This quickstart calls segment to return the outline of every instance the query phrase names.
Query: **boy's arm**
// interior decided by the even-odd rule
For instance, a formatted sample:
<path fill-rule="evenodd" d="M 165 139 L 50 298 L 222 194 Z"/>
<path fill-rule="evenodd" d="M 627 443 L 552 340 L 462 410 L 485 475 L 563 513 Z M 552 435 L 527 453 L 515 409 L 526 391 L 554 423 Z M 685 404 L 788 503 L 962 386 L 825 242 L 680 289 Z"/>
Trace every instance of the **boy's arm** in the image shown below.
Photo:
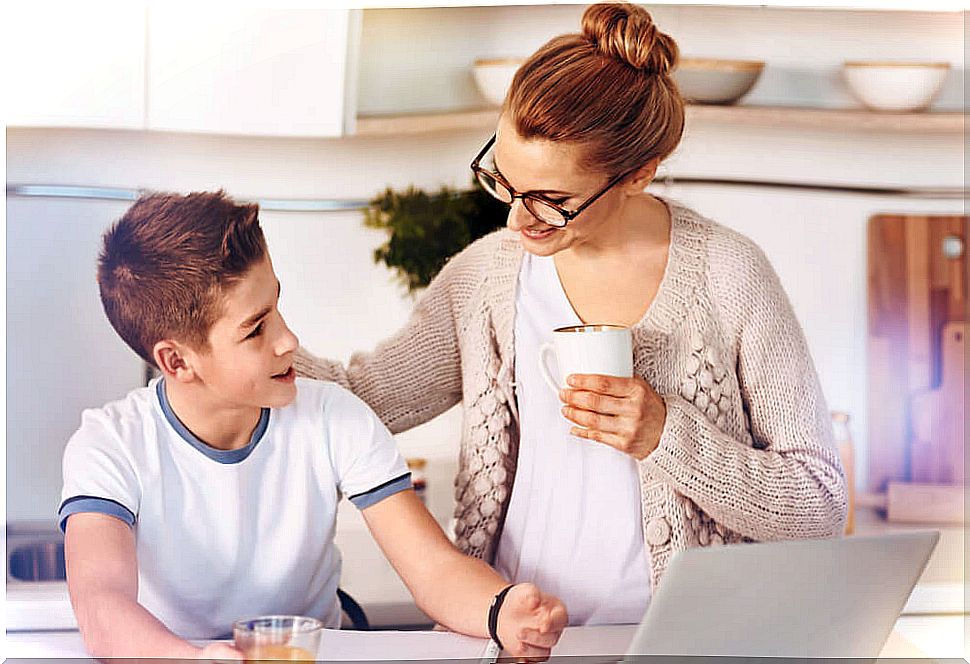
<path fill-rule="evenodd" d="M 508 583 L 483 561 L 463 555 L 449 541 L 413 491 L 409 489 L 394 494 L 361 511 L 373 536 L 414 597 L 418 606 L 436 621 L 454 631 L 481 637 L 489 637 L 487 620 L 491 601 Z M 505 650 L 515 656 L 548 657 L 567 622 L 566 607 L 556 598 L 542 593 L 531 583 L 518 584 L 508 593 L 499 613 L 497 632 Z"/>
<path fill-rule="evenodd" d="M 78 513 L 70 516 L 65 533 L 65 554 L 68 590 L 86 648 L 93 657 L 102 657 L 240 658 L 238 651 L 224 644 L 212 644 L 204 649 L 196 647 L 175 635 L 147 610 L 137 603 L 138 580 L 134 532 L 128 525 L 115 517 L 97 513 Z"/>

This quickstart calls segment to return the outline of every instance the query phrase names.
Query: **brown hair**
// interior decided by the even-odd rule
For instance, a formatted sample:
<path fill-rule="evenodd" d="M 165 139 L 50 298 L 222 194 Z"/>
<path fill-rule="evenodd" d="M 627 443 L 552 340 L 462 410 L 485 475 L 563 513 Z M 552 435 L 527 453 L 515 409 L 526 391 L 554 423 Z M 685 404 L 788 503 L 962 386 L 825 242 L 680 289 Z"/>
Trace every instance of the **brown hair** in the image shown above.
<path fill-rule="evenodd" d="M 237 204 L 221 190 L 217 192 L 198 192 L 185 195 L 154 193 L 142 196 L 104 234 L 97 275 L 101 299 L 107 317 L 118 334 L 144 360 L 154 365 L 153 348 L 158 341 L 169 338 L 176 339 L 200 350 L 208 349 L 208 331 L 220 315 L 224 291 L 267 254 L 265 239 L 258 220 L 258 204 Z"/>
<path fill-rule="evenodd" d="M 550 40 L 528 59 L 516 73 L 502 109 L 509 114 L 517 131 L 522 138 L 574 142 L 586 147 L 584 165 L 616 176 L 639 167 L 655 157 L 665 158 L 674 150 L 682 137 L 684 125 L 684 102 L 670 73 L 677 64 L 679 51 L 674 40 L 657 29 L 649 13 L 640 6 L 623 3 L 600 3 L 588 7 L 582 18 L 582 33 L 561 35 Z"/>

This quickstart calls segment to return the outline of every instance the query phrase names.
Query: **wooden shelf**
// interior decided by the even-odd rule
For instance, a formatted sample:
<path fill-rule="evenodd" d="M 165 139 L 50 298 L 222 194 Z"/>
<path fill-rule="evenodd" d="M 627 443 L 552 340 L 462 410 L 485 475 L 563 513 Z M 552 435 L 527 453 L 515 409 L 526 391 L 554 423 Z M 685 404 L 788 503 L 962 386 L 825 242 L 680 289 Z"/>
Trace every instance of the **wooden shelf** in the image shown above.
<path fill-rule="evenodd" d="M 687 123 L 740 125 L 786 129 L 814 129 L 840 132 L 851 131 L 923 134 L 962 134 L 965 129 L 965 115 L 959 112 L 886 113 L 852 109 L 828 109 L 763 106 L 723 106 L 689 105 L 687 109 Z M 488 129 L 496 124 L 498 113 L 497 107 L 464 111 L 386 116 L 363 116 L 357 118 L 356 135 L 365 137 L 402 135 L 461 130 Z"/>

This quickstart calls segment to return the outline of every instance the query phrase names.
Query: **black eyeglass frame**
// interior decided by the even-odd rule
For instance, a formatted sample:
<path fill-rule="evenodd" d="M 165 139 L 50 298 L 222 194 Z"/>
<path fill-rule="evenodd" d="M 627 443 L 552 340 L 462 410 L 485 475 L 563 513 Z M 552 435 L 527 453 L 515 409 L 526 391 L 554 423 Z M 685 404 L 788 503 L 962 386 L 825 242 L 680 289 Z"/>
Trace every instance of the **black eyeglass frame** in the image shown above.
<path fill-rule="evenodd" d="M 479 173 L 483 172 L 503 185 L 511 194 L 511 200 L 506 203 L 511 206 L 517 198 L 521 198 L 527 210 L 540 222 L 556 227 L 563 228 L 618 183 L 637 170 L 636 167 L 614 178 L 600 191 L 587 199 L 574 210 L 569 210 L 536 194 L 528 193 L 518 193 L 501 175 L 480 166 L 480 162 L 496 140 L 498 134 L 494 134 L 471 163 L 470 167 L 476 178 L 480 178 Z M 563 223 L 558 226 L 538 217 L 526 204 L 527 199 L 554 208 L 563 218 Z"/>

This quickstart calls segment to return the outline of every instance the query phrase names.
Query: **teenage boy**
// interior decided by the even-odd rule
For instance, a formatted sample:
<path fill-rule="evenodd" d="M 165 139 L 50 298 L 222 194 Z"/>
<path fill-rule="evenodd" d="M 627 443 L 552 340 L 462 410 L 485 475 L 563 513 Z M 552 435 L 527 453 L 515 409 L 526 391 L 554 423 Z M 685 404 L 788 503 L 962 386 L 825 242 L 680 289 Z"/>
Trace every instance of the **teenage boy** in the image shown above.
<path fill-rule="evenodd" d="M 68 589 L 86 646 L 94 657 L 135 656 L 227 658 L 241 655 L 225 643 L 196 648 L 184 639 L 214 639 L 229 633 L 233 620 L 265 614 L 295 614 L 319 617 L 329 627 L 339 627 L 340 607 L 336 592 L 342 559 L 333 542 L 337 504 L 344 495 L 360 510 L 372 534 L 421 607 L 432 619 L 457 632 L 496 639 L 514 656 L 547 657 L 568 620 L 562 603 L 528 583 L 511 587 L 483 561 L 465 556 L 452 546 L 412 490 L 408 471 L 388 431 L 364 403 L 336 384 L 296 378 L 291 359 L 298 343 L 277 308 L 280 289 L 257 217 L 258 205 L 236 203 L 221 192 L 186 195 L 151 194 L 141 198 L 105 233 L 97 271 L 101 298 L 111 326 L 138 355 L 158 368 L 163 376 L 119 400 L 83 413 L 81 426 L 69 441 L 63 459 L 64 489 L 59 516 L 65 537 Z"/>

